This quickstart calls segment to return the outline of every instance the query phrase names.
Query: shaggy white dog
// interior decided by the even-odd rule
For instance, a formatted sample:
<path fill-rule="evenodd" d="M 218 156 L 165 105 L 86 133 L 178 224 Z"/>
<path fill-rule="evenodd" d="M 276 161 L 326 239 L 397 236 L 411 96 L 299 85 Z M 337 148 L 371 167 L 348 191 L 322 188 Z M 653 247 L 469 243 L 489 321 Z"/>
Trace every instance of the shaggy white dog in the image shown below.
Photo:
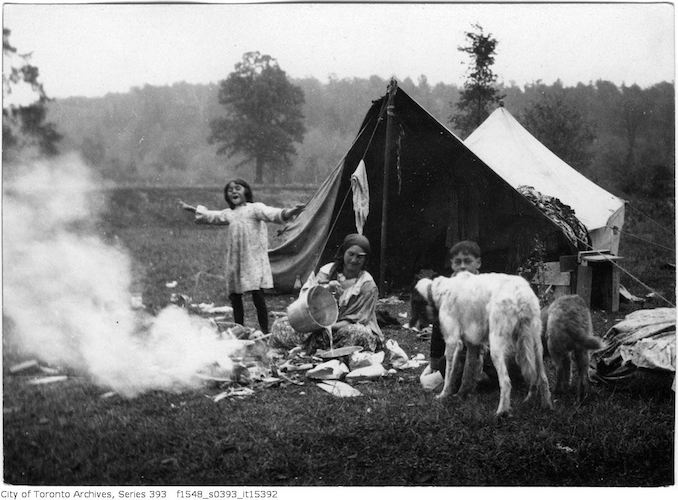
<path fill-rule="evenodd" d="M 417 290 L 437 312 L 441 330 L 446 344 L 445 354 L 447 365 L 443 389 L 437 398 L 445 398 L 452 393 L 452 375 L 455 370 L 460 346 L 464 342 L 469 350 L 467 356 L 489 342 L 491 358 L 497 372 L 500 388 L 500 398 L 496 414 L 503 415 L 510 411 L 511 382 L 508 373 L 506 358 L 513 353 L 530 390 L 525 400 L 530 398 L 535 388 L 540 396 L 542 408 L 552 408 L 551 396 L 544 367 L 541 334 L 542 327 L 538 300 L 527 281 L 520 277 L 505 274 L 491 273 L 475 275 L 467 272 L 463 272 L 451 278 L 421 279 L 416 286 Z"/>

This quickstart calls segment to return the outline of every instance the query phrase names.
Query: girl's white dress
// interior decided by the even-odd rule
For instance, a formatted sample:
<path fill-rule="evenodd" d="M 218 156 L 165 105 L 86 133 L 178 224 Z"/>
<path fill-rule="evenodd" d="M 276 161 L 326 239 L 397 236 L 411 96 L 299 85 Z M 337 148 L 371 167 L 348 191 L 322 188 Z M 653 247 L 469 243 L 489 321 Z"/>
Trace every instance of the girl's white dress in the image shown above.
<path fill-rule="evenodd" d="M 198 205 L 195 212 L 196 222 L 209 224 L 228 225 L 228 234 L 225 253 L 225 271 L 227 294 L 235 293 L 240 294 L 249 291 L 272 288 L 273 284 L 272 272 L 268 256 L 268 235 L 266 227 L 266 222 L 285 223 L 282 217 L 283 209 L 271 207 L 258 202 L 236 206 L 233 210 L 229 208 L 222 210 L 208 210 L 203 205 Z"/>

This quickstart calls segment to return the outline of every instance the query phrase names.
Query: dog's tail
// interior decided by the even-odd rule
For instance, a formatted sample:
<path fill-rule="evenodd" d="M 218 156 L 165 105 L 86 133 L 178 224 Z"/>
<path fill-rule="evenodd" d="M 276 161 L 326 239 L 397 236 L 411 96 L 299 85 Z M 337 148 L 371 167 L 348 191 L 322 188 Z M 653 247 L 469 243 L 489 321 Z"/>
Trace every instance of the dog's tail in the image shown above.
<path fill-rule="evenodd" d="M 538 314 L 531 317 L 522 317 L 518 319 L 514 333 L 516 341 L 516 360 L 521 370 L 524 380 L 530 385 L 538 385 L 540 376 L 538 358 L 540 359 L 543 355 L 543 350 L 541 338 L 541 320 Z"/>
<path fill-rule="evenodd" d="M 596 337 L 592 336 L 586 336 L 578 339 L 579 346 L 580 345 L 588 350 L 599 350 L 603 348 L 604 344 L 602 340 Z"/>
<path fill-rule="evenodd" d="M 567 325 L 572 340 L 579 346 L 589 350 L 599 350 L 605 346 L 602 340 L 592 334 L 592 324 L 590 314 L 586 310 L 587 314 L 582 318 L 577 317 L 569 318 Z"/>
<path fill-rule="evenodd" d="M 539 396 L 542 408 L 553 408 L 548 381 L 545 371 L 543 355 L 543 350 L 541 334 L 542 330 L 542 323 L 540 314 L 536 313 L 531 316 L 521 317 L 516 327 L 520 329 L 513 333 L 518 335 L 516 345 L 517 348 L 516 357 L 521 369 L 524 380 L 528 383 L 530 388 L 526 400 L 530 398 L 535 390 Z"/>

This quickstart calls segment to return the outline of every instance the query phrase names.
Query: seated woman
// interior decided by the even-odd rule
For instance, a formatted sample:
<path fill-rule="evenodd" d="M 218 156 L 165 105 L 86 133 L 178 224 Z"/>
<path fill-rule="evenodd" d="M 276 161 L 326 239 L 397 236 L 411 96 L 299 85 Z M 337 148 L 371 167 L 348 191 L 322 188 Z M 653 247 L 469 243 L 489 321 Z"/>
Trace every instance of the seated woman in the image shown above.
<path fill-rule="evenodd" d="M 332 347 L 337 348 L 347 346 L 362 346 L 364 350 L 375 351 L 383 346 L 384 339 L 376 318 L 376 309 L 378 297 L 378 288 L 372 276 L 364 268 L 370 252 L 370 245 L 367 238 L 358 234 L 349 234 L 345 238 L 336 255 L 334 261 L 321 267 L 316 274 L 312 274 L 302 288 L 300 294 L 304 294 L 312 287 L 318 285 L 327 285 L 337 299 L 339 312 L 337 321 L 332 327 Z M 330 348 L 330 339 L 327 331 L 323 329 L 301 336 L 294 332 L 286 318 L 281 318 L 274 323 L 270 343 L 272 347 L 290 348 L 301 341 L 307 353 L 311 354 L 317 350 Z"/>

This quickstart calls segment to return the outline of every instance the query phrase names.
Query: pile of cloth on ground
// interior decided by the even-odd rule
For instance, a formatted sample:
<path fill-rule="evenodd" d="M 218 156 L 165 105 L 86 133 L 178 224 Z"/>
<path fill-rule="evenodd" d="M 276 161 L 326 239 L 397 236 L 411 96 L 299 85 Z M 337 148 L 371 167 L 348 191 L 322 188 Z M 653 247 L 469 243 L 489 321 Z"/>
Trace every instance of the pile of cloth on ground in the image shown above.
<path fill-rule="evenodd" d="M 593 353 L 592 361 L 595 368 L 594 378 L 606 382 L 613 382 L 633 376 L 637 369 L 655 370 L 673 374 L 675 391 L 676 350 L 676 308 L 671 308 L 640 309 L 629 314 L 620 322 L 614 325 L 603 337 L 606 346 L 603 350 Z"/>

